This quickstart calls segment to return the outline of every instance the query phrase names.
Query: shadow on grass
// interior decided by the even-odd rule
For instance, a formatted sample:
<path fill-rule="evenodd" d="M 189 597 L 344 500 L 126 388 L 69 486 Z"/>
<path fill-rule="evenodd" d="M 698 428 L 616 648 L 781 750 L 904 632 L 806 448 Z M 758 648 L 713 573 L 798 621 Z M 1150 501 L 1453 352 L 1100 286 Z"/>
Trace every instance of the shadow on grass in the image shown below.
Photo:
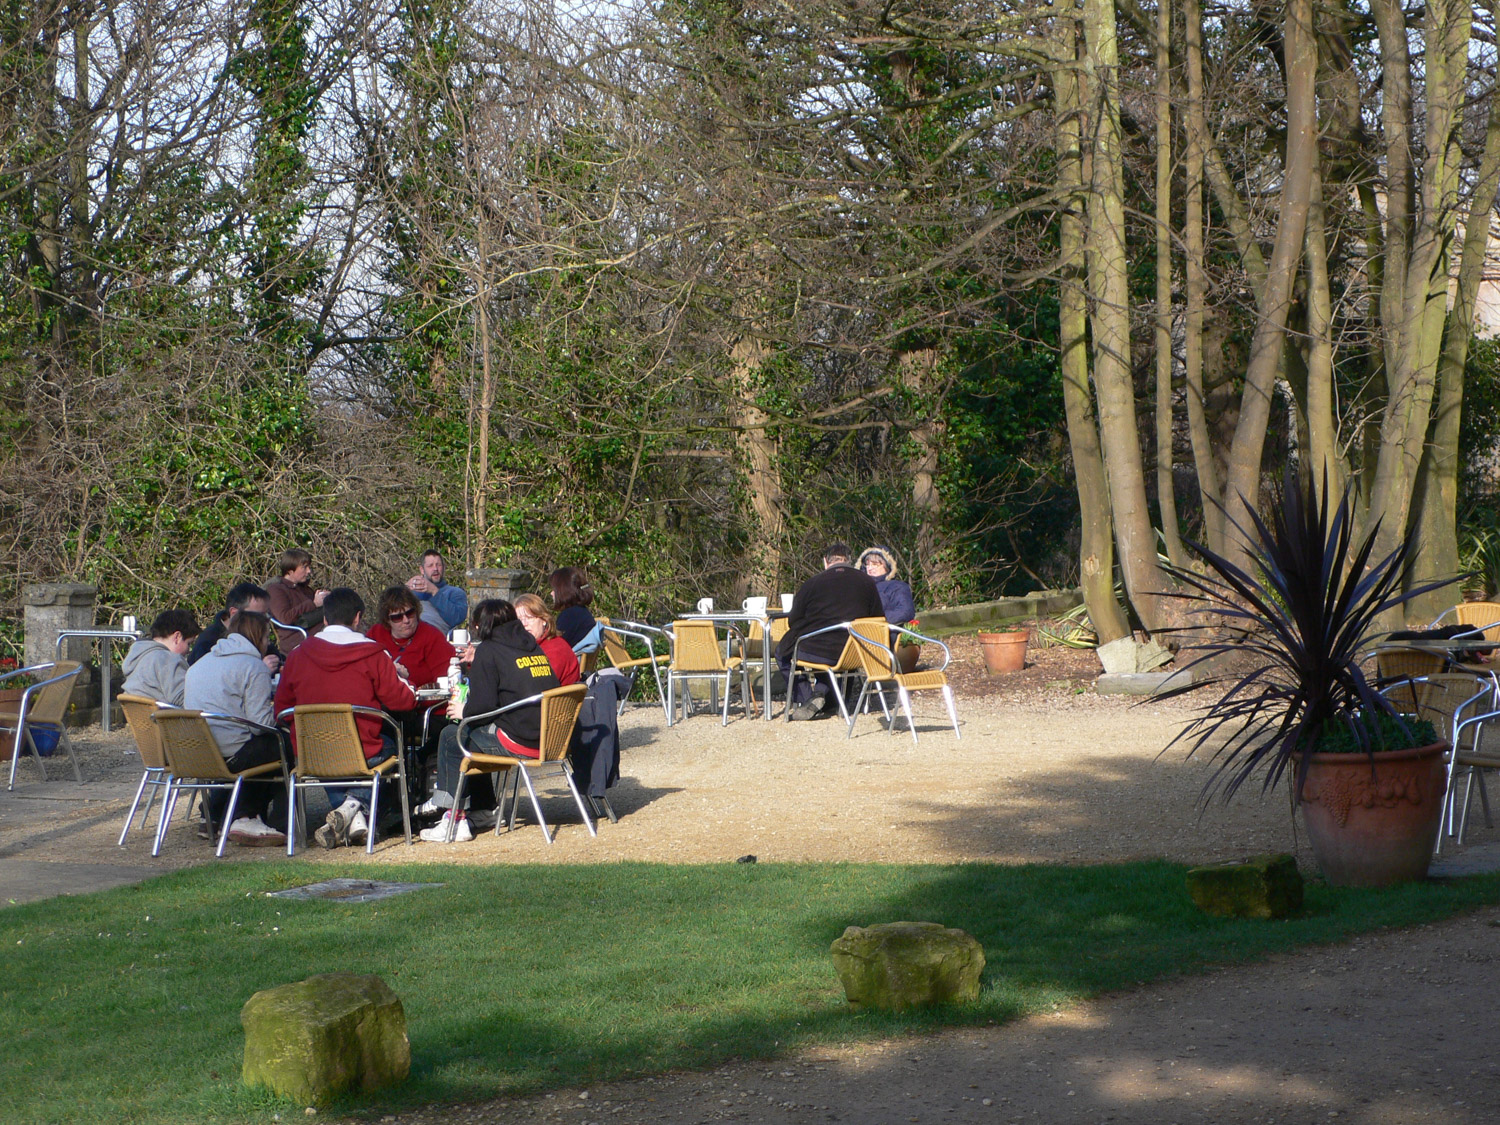
<path fill-rule="evenodd" d="M 1276 923 L 1211 919 L 1187 903 L 1181 866 L 1155 862 L 1107 866 L 616 865 L 463 869 L 433 865 L 385 868 L 380 876 L 445 886 L 366 905 L 268 899 L 263 892 L 305 882 L 310 872 L 295 864 L 216 866 L 172 874 L 137 887 L 0 911 L 0 941 L 7 949 L 7 972 L 0 984 L 0 1025 L 20 1029 L 0 1061 L 0 1088 L 14 1092 L 14 1121 L 180 1121 L 236 1118 L 276 1100 L 239 1087 L 240 1008 L 252 992 L 323 971 L 379 972 L 404 1000 L 413 1050 L 413 1078 L 402 1087 L 341 1106 L 363 1113 L 706 1066 L 732 1058 L 770 1058 L 798 1048 L 941 1026 L 1000 1022 L 1099 993 L 1386 926 L 1410 925 L 1497 900 L 1500 876 L 1376 891 L 1336 891 L 1314 884 L 1304 916 Z M 982 942 L 988 959 L 980 1001 L 965 1008 L 897 1015 L 850 1012 L 832 970 L 828 946 L 848 925 L 900 919 L 936 921 L 966 929 Z M 322 866 L 318 878 L 346 873 Z"/>

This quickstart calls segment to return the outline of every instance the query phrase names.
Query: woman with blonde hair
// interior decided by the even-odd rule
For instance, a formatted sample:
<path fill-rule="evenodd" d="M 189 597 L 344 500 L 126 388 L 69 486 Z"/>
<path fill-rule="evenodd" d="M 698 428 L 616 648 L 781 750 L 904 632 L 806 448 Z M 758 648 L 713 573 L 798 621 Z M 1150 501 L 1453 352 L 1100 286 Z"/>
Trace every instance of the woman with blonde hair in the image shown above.
<path fill-rule="evenodd" d="M 539 645 L 563 687 L 580 682 L 581 672 L 577 657 L 566 640 L 557 634 L 554 617 L 541 597 L 528 593 L 516 597 L 513 603 L 518 620 Z"/>

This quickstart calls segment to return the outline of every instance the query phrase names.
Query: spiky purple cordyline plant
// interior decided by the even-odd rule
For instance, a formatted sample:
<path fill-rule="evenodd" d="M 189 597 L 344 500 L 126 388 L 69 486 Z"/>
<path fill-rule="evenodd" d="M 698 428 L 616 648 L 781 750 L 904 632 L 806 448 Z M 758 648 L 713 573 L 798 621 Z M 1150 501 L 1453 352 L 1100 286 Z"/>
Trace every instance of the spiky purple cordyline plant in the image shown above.
<path fill-rule="evenodd" d="M 1273 789 L 1299 752 L 1312 748 L 1329 720 L 1344 722 L 1361 751 L 1374 754 L 1371 727 L 1357 718 L 1396 712 L 1365 676 L 1358 663 L 1378 618 L 1407 601 L 1457 580 L 1448 578 L 1403 591 L 1418 546 L 1412 530 L 1388 556 L 1370 564 L 1379 522 L 1355 545 L 1352 539 L 1350 494 L 1347 488 L 1330 517 L 1326 478 L 1317 498 L 1289 472 L 1273 501 L 1268 524 L 1249 504 L 1251 530 L 1226 516 L 1248 545 L 1255 575 L 1199 544 L 1188 543 L 1209 569 L 1207 576 L 1178 566 L 1167 569 L 1181 584 L 1198 592 L 1175 595 L 1203 605 L 1196 611 L 1221 616 L 1233 637 L 1216 637 L 1191 646 L 1199 655 L 1185 666 L 1194 669 L 1226 654 L 1256 654 L 1260 659 L 1249 672 L 1218 675 L 1162 693 L 1167 698 L 1227 683 L 1229 689 L 1171 741 L 1190 740 L 1189 757 L 1227 729 L 1228 737 L 1210 753 L 1217 767 L 1202 793 L 1205 801 L 1218 791 L 1226 802 L 1256 771 L 1265 769 L 1263 791 Z M 1308 761 L 1304 755 L 1293 792 L 1298 794 Z"/>

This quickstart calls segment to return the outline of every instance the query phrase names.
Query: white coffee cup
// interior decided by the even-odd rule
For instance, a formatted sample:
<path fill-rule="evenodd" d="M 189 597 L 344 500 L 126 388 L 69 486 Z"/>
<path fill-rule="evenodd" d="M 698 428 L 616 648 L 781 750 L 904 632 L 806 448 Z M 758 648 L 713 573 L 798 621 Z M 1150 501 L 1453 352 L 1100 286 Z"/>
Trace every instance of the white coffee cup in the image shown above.
<path fill-rule="evenodd" d="M 136 616 L 128 615 L 122 619 L 121 626 L 121 631 L 133 634 L 137 633 L 138 623 Z"/>
<path fill-rule="evenodd" d="M 451 636 L 451 643 L 454 647 L 459 648 L 466 646 L 470 643 L 470 635 L 467 629 L 460 628 L 452 631 Z"/>
<path fill-rule="evenodd" d="M 780 596 L 781 609 L 785 612 L 789 612 L 792 608 L 794 597 L 793 593 L 782 593 Z"/>
<path fill-rule="evenodd" d="M 697 611 L 701 614 L 711 614 L 714 610 L 714 602 L 712 598 L 701 598 L 697 603 Z"/>
<path fill-rule="evenodd" d="M 754 596 L 745 598 L 743 605 L 743 609 L 748 614 L 759 616 L 765 614 L 768 604 L 768 598 L 763 596 Z"/>
<path fill-rule="evenodd" d="M 437 686 L 445 693 L 451 690 L 452 682 L 449 676 L 441 676 L 437 678 Z"/>

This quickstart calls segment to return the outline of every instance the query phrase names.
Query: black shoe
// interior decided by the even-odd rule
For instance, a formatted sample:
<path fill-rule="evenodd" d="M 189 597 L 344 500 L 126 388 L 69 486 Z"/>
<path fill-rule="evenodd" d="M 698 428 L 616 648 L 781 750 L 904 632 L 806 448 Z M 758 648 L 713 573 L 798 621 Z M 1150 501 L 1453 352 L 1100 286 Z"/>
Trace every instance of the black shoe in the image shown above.
<path fill-rule="evenodd" d="M 827 702 L 826 697 L 819 695 L 815 695 L 808 700 L 793 707 L 792 714 L 793 719 L 799 721 L 814 719 L 823 712 Z"/>

